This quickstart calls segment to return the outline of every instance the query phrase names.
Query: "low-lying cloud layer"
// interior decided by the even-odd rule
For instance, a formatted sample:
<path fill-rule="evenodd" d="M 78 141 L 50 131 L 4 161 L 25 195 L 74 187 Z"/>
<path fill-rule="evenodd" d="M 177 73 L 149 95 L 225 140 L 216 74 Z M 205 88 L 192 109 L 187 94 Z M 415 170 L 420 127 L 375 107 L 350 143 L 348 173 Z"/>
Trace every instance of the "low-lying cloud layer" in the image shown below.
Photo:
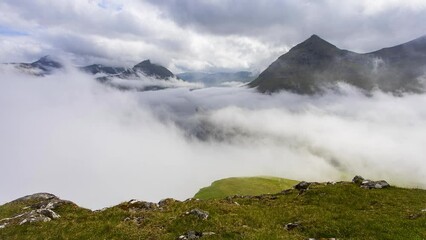
<path fill-rule="evenodd" d="M 95 81 L 89 76 L 70 69 L 66 72 L 41 78 L 3 72 L 0 81 L 0 192 L 0 204 L 26 194 L 42 191 L 52 192 L 63 198 L 73 200 L 85 207 L 100 208 L 132 198 L 154 201 L 167 197 L 183 199 L 190 197 L 200 188 L 219 178 L 234 176 L 270 175 L 303 180 L 317 181 L 349 179 L 356 173 L 369 178 L 384 178 L 394 184 L 415 187 L 426 187 L 424 180 L 426 176 L 424 138 L 426 131 L 426 95 L 410 95 L 396 97 L 378 92 L 368 97 L 347 86 L 342 86 L 340 93 L 331 92 L 323 96 L 301 96 L 284 92 L 272 95 L 264 95 L 243 87 L 191 89 L 182 88 L 143 92 L 120 91 L 106 87 Z"/>

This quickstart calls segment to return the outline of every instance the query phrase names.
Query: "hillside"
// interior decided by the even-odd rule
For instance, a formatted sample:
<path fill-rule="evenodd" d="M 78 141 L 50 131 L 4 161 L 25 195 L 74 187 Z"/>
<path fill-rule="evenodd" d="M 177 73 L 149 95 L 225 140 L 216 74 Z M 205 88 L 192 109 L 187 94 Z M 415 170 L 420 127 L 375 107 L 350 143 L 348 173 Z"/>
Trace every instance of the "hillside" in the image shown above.
<path fill-rule="evenodd" d="M 200 199 L 218 199 L 233 195 L 254 195 L 269 194 L 274 193 L 290 188 L 295 185 L 298 181 L 281 178 L 271 177 L 241 177 L 237 178 L 228 178 L 219 180 L 212 183 L 211 186 L 203 188 L 197 193 L 196 193 L 194 197 Z"/>
<path fill-rule="evenodd" d="M 260 92 L 269 93 L 285 90 L 300 94 L 313 94 L 320 93 L 326 88 L 334 88 L 337 83 L 347 83 L 368 92 L 377 89 L 387 92 L 397 93 L 406 92 L 420 93 L 425 91 L 424 83 L 426 62 L 426 36 L 394 47 L 386 48 L 371 53 L 361 54 L 341 49 L 314 34 L 311 37 L 291 49 L 275 61 L 254 80 L 248 85 L 257 88 Z"/>
<path fill-rule="evenodd" d="M 383 182 L 373 182 L 372 189 L 367 189 L 350 182 L 341 182 L 337 183 L 300 183 L 297 188 L 284 191 L 274 194 L 255 196 L 236 196 L 212 200 L 203 200 L 189 199 L 182 202 L 171 199 L 161 200 L 158 204 L 132 200 L 97 212 L 81 208 L 70 202 L 61 200 L 50 194 L 40 194 L 25 197 L 0 206 L 0 234 L 0 239 L 208 239 L 305 239 L 309 238 L 370 239 L 426 239 L 426 190 L 391 187 L 376 189 L 373 187 Z M 39 220 L 31 222 L 30 213 L 33 218 Z"/>

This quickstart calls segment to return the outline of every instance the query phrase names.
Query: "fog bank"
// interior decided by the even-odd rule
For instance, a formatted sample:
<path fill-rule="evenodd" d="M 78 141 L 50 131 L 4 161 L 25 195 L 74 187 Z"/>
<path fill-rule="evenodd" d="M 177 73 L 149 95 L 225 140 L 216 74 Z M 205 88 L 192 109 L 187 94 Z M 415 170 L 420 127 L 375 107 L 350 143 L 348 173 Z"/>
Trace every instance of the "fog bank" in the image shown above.
<path fill-rule="evenodd" d="M 24 195 L 42 191 L 56 194 L 62 198 L 72 200 L 85 207 L 100 208 L 133 198 L 151 201 L 157 201 L 166 197 L 185 199 L 192 196 L 201 188 L 220 178 L 235 176 L 269 175 L 311 181 L 348 180 L 356 173 L 372 179 L 383 178 L 394 184 L 412 187 L 426 187 L 426 170 L 424 141 L 426 134 L 426 95 L 409 95 L 398 97 L 378 92 L 369 97 L 348 86 L 342 85 L 339 92 L 331 92 L 322 96 L 301 96 L 284 92 L 272 95 L 263 95 L 245 87 L 209 88 L 193 90 L 186 87 L 145 92 L 119 91 L 100 84 L 87 75 L 70 70 L 42 78 L 2 71 L 0 81 L 0 204 Z"/>

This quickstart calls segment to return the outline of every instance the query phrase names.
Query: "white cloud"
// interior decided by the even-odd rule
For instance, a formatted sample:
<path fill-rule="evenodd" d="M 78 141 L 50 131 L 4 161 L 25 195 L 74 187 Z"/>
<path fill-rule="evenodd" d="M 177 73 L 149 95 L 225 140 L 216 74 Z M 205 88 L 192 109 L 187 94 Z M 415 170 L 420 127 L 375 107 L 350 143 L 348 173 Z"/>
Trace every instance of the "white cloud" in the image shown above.
<path fill-rule="evenodd" d="M 86 207 L 99 208 L 133 198 L 155 201 L 165 197 L 184 199 L 191 196 L 200 188 L 219 178 L 235 176 L 272 175 L 303 180 L 322 181 L 348 179 L 357 173 L 372 179 L 383 178 L 395 184 L 417 187 L 425 187 L 426 165 L 423 160 L 426 153 L 423 139 L 426 134 L 426 112 L 423 107 L 426 103 L 426 95 L 411 95 L 396 97 L 380 93 L 367 97 L 347 86 L 343 86 L 344 95 L 332 93 L 322 96 L 302 96 L 286 93 L 263 95 L 246 88 L 209 88 L 191 91 L 186 88 L 172 89 L 139 93 L 118 91 L 103 87 L 86 75 L 69 69 L 51 76 L 40 78 L 3 72 L 0 81 L 0 165 L 0 203 L 25 195 L 40 191 L 51 192 Z"/>

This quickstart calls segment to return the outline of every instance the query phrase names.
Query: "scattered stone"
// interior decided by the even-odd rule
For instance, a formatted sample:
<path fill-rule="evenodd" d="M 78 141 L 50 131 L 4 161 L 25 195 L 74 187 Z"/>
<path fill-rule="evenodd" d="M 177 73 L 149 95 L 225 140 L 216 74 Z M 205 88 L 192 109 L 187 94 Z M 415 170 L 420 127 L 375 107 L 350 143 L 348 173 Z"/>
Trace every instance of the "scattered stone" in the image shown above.
<path fill-rule="evenodd" d="M 365 179 L 361 176 L 357 175 L 352 179 L 352 182 L 358 185 L 361 185 L 364 180 Z"/>
<path fill-rule="evenodd" d="M 192 231 L 188 231 L 188 232 L 184 234 L 179 236 L 177 239 L 179 240 L 183 240 L 198 239 L 204 236 L 211 236 L 217 234 L 214 232 L 202 232 Z"/>
<path fill-rule="evenodd" d="M 311 184 L 311 183 L 303 181 L 301 182 L 300 182 L 294 186 L 294 188 L 300 191 L 303 191 L 308 189 L 308 188 Z"/>
<path fill-rule="evenodd" d="M 197 209 L 192 209 L 191 211 L 187 212 L 186 211 L 186 215 L 194 215 L 201 219 L 205 220 L 209 217 L 209 213 L 208 212 L 195 208 Z"/>
<path fill-rule="evenodd" d="M 325 184 L 327 185 L 336 185 L 337 183 L 338 182 L 332 181 L 330 183 L 330 181 Z"/>
<path fill-rule="evenodd" d="M 417 213 L 413 214 L 410 214 L 408 217 L 408 219 L 412 220 L 420 218 L 422 215 L 422 213 Z"/>
<path fill-rule="evenodd" d="M 288 189 L 281 191 L 281 194 L 285 194 L 283 195 L 291 193 L 292 189 Z"/>
<path fill-rule="evenodd" d="M 284 225 L 284 229 L 289 231 L 300 226 L 300 223 L 296 222 L 292 223 L 289 223 Z"/>
<path fill-rule="evenodd" d="M 203 231 L 202 236 L 211 236 L 217 234 L 214 232 L 204 232 Z"/>

